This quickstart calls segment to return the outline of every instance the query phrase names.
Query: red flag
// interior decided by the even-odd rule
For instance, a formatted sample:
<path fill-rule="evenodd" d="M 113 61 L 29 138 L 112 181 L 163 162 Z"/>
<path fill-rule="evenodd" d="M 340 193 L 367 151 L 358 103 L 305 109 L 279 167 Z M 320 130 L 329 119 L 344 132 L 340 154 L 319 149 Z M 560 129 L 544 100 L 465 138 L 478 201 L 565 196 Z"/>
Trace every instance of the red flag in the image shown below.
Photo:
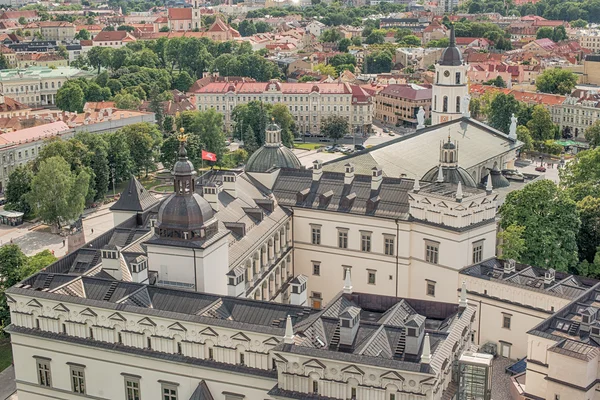
<path fill-rule="evenodd" d="M 202 150 L 202 159 L 204 160 L 216 162 L 217 160 L 216 154 Z"/>

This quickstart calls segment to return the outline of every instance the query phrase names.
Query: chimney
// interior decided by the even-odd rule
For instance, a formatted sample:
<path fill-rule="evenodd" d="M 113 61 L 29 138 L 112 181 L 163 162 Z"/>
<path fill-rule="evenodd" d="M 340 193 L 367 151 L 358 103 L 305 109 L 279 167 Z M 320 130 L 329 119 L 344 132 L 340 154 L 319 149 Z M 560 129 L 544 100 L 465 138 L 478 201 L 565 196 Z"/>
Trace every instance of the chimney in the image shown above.
<path fill-rule="evenodd" d="M 467 296 L 466 281 L 464 281 L 463 280 L 460 294 L 459 307 L 463 309 L 466 308 L 468 303 Z"/>
<path fill-rule="evenodd" d="M 210 204 L 214 211 L 219 211 L 218 192 L 218 188 L 213 184 L 209 184 L 205 186 L 203 186 L 203 196 L 208 202 Z"/>
<path fill-rule="evenodd" d="M 372 172 L 371 189 L 372 191 L 376 191 L 380 188 L 383 178 L 382 173 L 382 169 L 378 166 L 372 168 Z"/>
<path fill-rule="evenodd" d="M 457 189 L 455 197 L 456 201 L 460 203 L 463 199 L 463 195 L 462 186 L 461 182 L 459 180 L 457 187 Z"/>
<path fill-rule="evenodd" d="M 345 168 L 344 185 L 348 185 L 352 184 L 354 177 L 354 167 L 351 163 L 347 163 L 346 165 L 345 163 Z"/>
<path fill-rule="evenodd" d="M 545 272 L 544 279 L 544 284 L 546 285 L 550 285 L 554 282 L 555 278 L 555 270 L 551 268 Z"/>
<path fill-rule="evenodd" d="M 420 183 L 418 177 L 414 180 L 414 185 L 412 190 L 413 190 L 414 193 L 418 193 L 419 192 L 421 188 L 420 187 Z"/>
<path fill-rule="evenodd" d="M 351 277 L 351 273 L 350 268 L 345 268 L 345 277 L 343 291 L 344 294 L 352 294 L 353 286 L 352 287 Z"/>
<path fill-rule="evenodd" d="M 504 273 L 506 274 L 510 274 L 515 272 L 516 268 L 516 261 L 513 259 L 509 259 L 504 261 Z"/>
<path fill-rule="evenodd" d="M 288 315 L 286 320 L 286 324 L 285 333 L 283 340 L 285 344 L 294 344 L 294 336 L 292 323 L 290 314 Z"/>
<path fill-rule="evenodd" d="M 321 181 L 320 180 L 323 174 L 322 165 L 322 161 L 320 160 L 314 160 L 313 163 L 313 169 L 312 178 L 313 182 Z"/>
<path fill-rule="evenodd" d="M 341 313 L 339 318 L 340 328 L 340 345 L 351 346 L 354 342 L 358 328 L 360 325 L 360 315 L 361 309 L 357 307 L 353 306 L 349 306 Z"/>
<path fill-rule="evenodd" d="M 223 190 L 230 195 L 235 198 L 237 198 L 236 185 L 237 187 L 237 176 L 233 173 L 228 173 L 223 176 Z"/>

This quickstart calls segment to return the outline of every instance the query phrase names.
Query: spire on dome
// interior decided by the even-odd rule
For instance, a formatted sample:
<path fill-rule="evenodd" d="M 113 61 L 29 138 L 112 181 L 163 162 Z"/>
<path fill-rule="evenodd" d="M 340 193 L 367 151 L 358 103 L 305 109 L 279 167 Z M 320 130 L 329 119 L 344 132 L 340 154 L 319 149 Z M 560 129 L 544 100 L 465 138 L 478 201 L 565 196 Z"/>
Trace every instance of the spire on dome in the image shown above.
<path fill-rule="evenodd" d="M 418 176 L 416 176 L 414 181 L 413 192 L 417 193 L 419 192 L 421 188 L 420 189 L 420 184 Z"/>
<path fill-rule="evenodd" d="M 462 184 L 460 180 L 458 183 L 456 194 L 455 197 L 458 202 L 462 201 L 463 197 Z"/>
<path fill-rule="evenodd" d="M 436 181 L 436 182 L 441 183 L 445 182 L 444 181 L 443 169 L 441 165 L 440 165 L 438 169 L 438 175 Z"/>
<path fill-rule="evenodd" d="M 491 173 L 489 173 L 487 178 L 486 191 L 487 194 L 491 194 L 493 189 L 492 181 L 491 177 Z"/>
<path fill-rule="evenodd" d="M 463 281 L 462 284 L 460 295 L 459 307 L 464 308 L 466 308 L 468 303 L 467 297 L 466 282 L 467 281 Z"/>
<path fill-rule="evenodd" d="M 352 293 L 352 288 L 353 290 L 350 273 L 350 269 L 348 268 L 346 268 L 345 273 L 345 280 L 344 282 L 343 293 L 350 294 Z"/>
<path fill-rule="evenodd" d="M 429 333 L 426 333 L 423 342 L 423 347 L 421 357 L 421 363 L 428 364 L 431 362 L 431 347 Z"/>
<path fill-rule="evenodd" d="M 293 344 L 294 342 L 294 335 L 292 323 L 290 315 L 288 315 L 286 321 L 285 334 L 283 340 L 284 338 L 284 343 L 289 344 Z"/>

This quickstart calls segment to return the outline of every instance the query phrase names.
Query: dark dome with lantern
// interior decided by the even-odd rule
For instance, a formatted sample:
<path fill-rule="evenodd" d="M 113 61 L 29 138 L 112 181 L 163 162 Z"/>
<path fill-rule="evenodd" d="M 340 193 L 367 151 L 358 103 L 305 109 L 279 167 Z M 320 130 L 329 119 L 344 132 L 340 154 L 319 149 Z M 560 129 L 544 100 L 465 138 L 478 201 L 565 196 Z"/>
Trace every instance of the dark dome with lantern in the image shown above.
<path fill-rule="evenodd" d="M 180 135 L 179 159 L 174 165 L 172 173 L 174 177 L 174 192 L 161 205 L 158 212 L 157 231 L 159 236 L 174 239 L 193 239 L 206 237 L 205 230 L 207 222 L 213 219 L 214 212 L 209 202 L 195 191 L 195 178 L 196 172 L 192 163 L 187 158 L 187 152 L 185 148 L 185 135 Z"/>
<path fill-rule="evenodd" d="M 463 60 L 461 52 L 456 46 L 456 43 L 454 26 L 452 26 L 450 36 L 450 42 L 449 46 L 443 52 L 440 60 L 438 65 L 447 66 L 459 66 L 463 64 Z"/>
<path fill-rule="evenodd" d="M 463 186 L 470 187 L 477 187 L 476 183 L 472 176 L 463 168 L 458 166 L 452 167 L 435 166 L 425 173 L 421 179 L 421 181 L 428 182 L 438 182 L 439 172 L 439 168 L 442 168 L 443 178 L 443 182 L 448 183 L 457 184 L 461 182 Z"/>
<path fill-rule="evenodd" d="M 288 148 L 281 143 L 281 128 L 273 122 L 266 126 L 265 133 L 265 143 L 251 155 L 246 164 L 245 169 L 246 172 L 255 172 L 259 173 L 268 171 L 272 168 L 300 168 L 301 164 L 297 156 Z"/>

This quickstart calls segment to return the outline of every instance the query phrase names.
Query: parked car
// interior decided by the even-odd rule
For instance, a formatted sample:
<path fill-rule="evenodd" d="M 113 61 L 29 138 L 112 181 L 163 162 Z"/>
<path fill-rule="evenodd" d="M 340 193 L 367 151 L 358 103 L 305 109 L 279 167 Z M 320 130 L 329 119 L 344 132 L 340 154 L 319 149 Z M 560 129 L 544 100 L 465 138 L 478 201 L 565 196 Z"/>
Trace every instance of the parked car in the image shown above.
<path fill-rule="evenodd" d="M 351 139 L 353 138 L 352 134 L 347 134 L 342 137 L 346 139 Z"/>
<path fill-rule="evenodd" d="M 394 132 L 390 132 L 389 135 L 390 136 L 395 136 L 395 133 Z"/>
<path fill-rule="evenodd" d="M 506 179 L 511 180 L 520 181 L 524 181 L 525 179 L 524 175 L 522 173 L 515 169 L 504 169 L 506 170 L 502 170 L 502 174 Z"/>
<path fill-rule="evenodd" d="M 0 206 L 2 206 L 6 204 L 7 202 L 5 198 L 1 198 L 3 199 L 0 199 Z"/>
<path fill-rule="evenodd" d="M 385 133 L 389 133 L 390 132 L 388 128 L 383 128 L 383 132 Z"/>
<path fill-rule="evenodd" d="M 327 145 L 324 149 L 324 151 L 329 152 L 334 151 L 334 146 L 332 145 L 328 146 Z"/>
<path fill-rule="evenodd" d="M 319 141 L 322 142 L 330 142 L 333 140 L 329 138 L 320 138 Z"/>
<path fill-rule="evenodd" d="M 353 149 L 349 146 L 344 146 L 342 147 L 341 147 L 339 151 L 344 152 L 342 153 L 347 153 L 352 151 Z"/>
<path fill-rule="evenodd" d="M 539 166 L 535 168 L 535 171 L 542 172 L 546 172 L 546 168 L 542 166 Z"/>

